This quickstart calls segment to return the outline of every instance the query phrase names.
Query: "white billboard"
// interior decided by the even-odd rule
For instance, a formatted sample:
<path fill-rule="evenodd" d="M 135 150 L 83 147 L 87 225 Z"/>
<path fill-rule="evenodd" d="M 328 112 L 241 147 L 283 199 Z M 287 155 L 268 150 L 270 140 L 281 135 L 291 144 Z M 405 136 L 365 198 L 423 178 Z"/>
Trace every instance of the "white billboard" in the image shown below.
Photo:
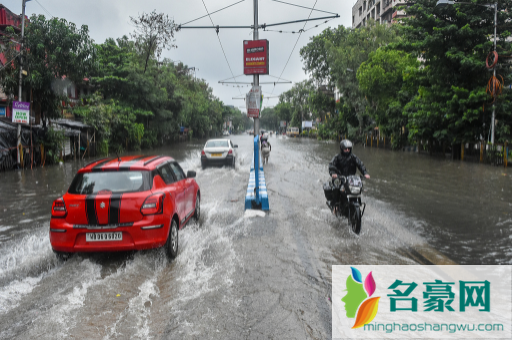
<path fill-rule="evenodd" d="M 313 124 L 312 126 L 313 122 L 311 121 L 303 121 L 302 124 L 302 128 L 312 128 Z"/>

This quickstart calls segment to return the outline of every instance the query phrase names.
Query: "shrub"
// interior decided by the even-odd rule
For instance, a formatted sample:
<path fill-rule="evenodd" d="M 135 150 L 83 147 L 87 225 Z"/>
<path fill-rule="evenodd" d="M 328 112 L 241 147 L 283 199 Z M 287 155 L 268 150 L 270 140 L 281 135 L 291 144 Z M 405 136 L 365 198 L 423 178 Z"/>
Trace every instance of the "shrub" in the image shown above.
<path fill-rule="evenodd" d="M 49 127 L 46 131 L 45 135 L 43 139 L 43 143 L 46 155 L 46 159 L 53 164 L 58 163 L 61 158 L 61 151 L 65 138 L 63 131 L 59 131 L 52 128 L 54 127 Z"/>

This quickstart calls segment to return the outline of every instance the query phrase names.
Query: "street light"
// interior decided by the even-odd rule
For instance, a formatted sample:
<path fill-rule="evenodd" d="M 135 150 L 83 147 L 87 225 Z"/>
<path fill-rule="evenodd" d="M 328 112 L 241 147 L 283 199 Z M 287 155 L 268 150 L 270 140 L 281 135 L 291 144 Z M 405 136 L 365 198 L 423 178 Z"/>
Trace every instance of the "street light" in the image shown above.
<path fill-rule="evenodd" d="M 445 7 L 449 5 L 458 4 L 467 4 L 480 6 L 490 8 L 494 8 L 495 11 L 494 16 L 494 51 L 496 54 L 496 46 L 497 24 L 497 11 L 498 3 L 490 4 L 477 4 L 469 2 L 456 2 L 452 0 L 439 0 L 436 5 L 436 7 Z M 493 107 L 491 123 L 491 144 L 494 145 L 495 119 L 495 105 L 493 101 Z M 494 79 L 496 76 L 496 64 L 493 69 L 493 73 Z M 484 126 L 485 128 L 485 121 Z"/>
<path fill-rule="evenodd" d="M 439 0 L 436 5 L 438 7 L 446 7 L 448 5 L 453 5 L 455 2 L 451 0 Z"/>

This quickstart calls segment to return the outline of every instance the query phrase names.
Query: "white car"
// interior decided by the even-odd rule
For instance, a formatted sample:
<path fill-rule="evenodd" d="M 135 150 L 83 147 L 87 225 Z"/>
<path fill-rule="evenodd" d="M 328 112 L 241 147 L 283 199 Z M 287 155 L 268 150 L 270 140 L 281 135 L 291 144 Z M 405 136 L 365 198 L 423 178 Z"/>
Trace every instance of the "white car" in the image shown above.
<path fill-rule="evenodd" d="M 209 139 L 206 143 L 201 153 L 201 165 L 203 169 L 210 165 L 226 165 L 230 166 L 234 168 L 236 160 L 236 150 L 238 147 L 238 145 L 233 145 L 230 139 Z"/>

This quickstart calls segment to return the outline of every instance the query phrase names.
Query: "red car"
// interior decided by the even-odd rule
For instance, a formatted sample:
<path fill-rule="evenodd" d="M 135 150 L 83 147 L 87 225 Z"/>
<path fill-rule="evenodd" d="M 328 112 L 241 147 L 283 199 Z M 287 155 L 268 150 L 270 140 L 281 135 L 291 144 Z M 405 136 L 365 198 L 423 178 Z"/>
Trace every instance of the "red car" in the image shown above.
<path fill-rule="evenodd" d="M 196 173 L 189 170 L 187 175 L 173 158 L 165 156 L 128 156 L 124 157 L 102 159 L 91 163 L 79 170 L 65 195 L 53 202 L 50 225 L 50 243 L 58 258 L 65 259 L 75 252 L 101 252 L 139 250 L 164 246 L 169 258 L 175 258 L 178 252 L 178 233 L 193 216 L 196 220 L 200 218 L 200 189 L 194 178 Z"/>

